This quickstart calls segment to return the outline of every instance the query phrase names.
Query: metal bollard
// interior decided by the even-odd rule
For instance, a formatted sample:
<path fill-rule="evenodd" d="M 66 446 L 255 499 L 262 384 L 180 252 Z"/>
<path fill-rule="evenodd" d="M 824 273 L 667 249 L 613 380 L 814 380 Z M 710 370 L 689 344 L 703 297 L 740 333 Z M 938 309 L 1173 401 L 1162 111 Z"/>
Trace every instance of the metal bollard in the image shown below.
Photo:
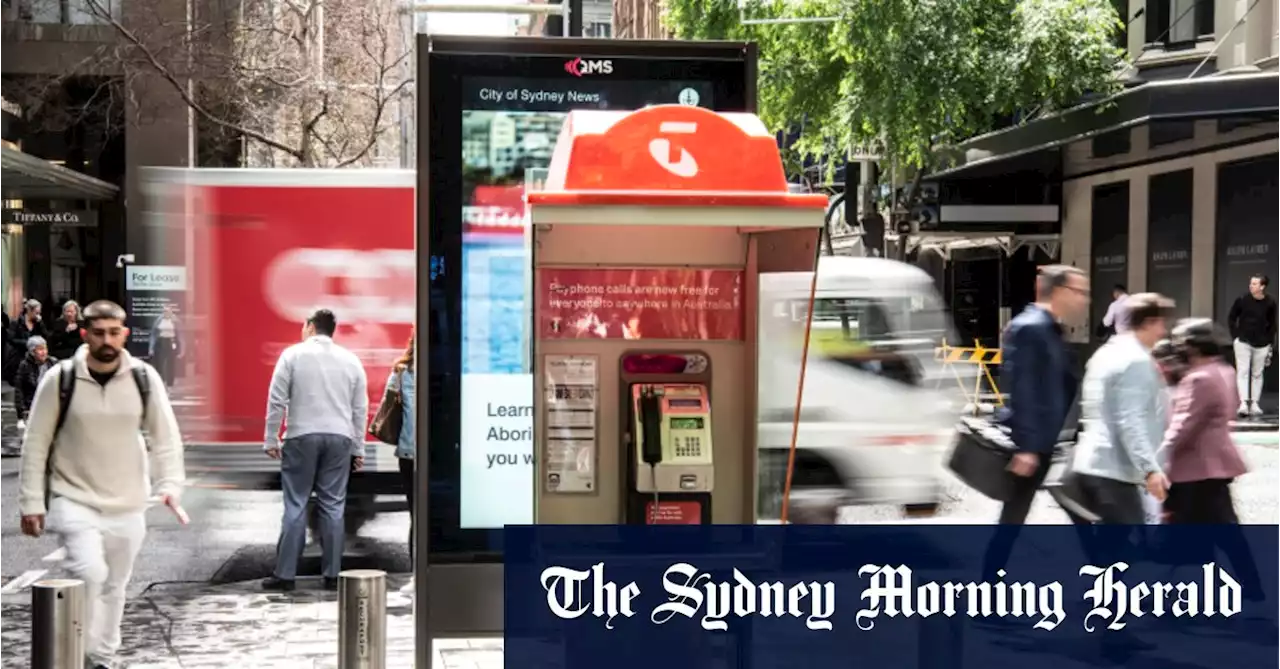
<path fill-rule="evenodd" d="M 340 573 L 338 593 L 339 616 L 338 620 L 339 642 L 339 656 L 338 669 L 386 669 L 386 573 L 378 570 L 349 570 Z"/>
<path fill-rule="evenodd" d="M 83 669 L 85 661 L 85 618 L 86 614 L 85 585 L 81 580 L 55 579 L 40 581 L 32 585 L 32 642 L 31 655 L 32 669 Z"/>

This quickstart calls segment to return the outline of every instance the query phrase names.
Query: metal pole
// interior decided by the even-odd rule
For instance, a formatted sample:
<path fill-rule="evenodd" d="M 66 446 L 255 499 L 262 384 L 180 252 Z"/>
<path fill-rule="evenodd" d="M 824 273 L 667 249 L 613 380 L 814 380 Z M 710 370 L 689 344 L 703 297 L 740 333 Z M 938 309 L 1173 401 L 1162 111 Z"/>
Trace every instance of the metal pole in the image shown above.
<path fill-rule="evenodd" d="M 33 669 L 82 669 L 85 661 L 85 584 L 79 580 L 42 580 L 32 585 L 32 635 L 31 664 Z"/>
<path fill-rule="evenodd" d="M 339 648 L 338 669 L 386 669 L 386 573 L 379 570 L 349 570 L 340 573 L 338 594 L 339 616 Z"/>

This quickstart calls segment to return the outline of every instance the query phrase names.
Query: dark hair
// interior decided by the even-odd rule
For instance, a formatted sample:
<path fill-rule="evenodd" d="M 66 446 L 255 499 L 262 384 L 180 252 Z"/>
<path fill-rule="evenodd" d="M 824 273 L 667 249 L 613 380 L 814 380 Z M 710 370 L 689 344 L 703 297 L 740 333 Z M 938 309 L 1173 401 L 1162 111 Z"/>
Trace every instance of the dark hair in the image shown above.
<path fill-rule="evenodd" d="M 1221 357 L 1230 346 L 1230 339 L 1220 326 L 1216 325 L 1210 318 L 1186 318 L 1179 321 L 1172 330 L 1171 338 L 1175 346 L 1182 354 L 1193 353 L 1203 357 Z"/>
<path fill-rule="evenodd" d="M 1162 295 L 1155 293 L 1141 293 L 1134 295 L 1130 295 L 1124 302 L 1127 323 L 1131 329 L 1138 329 L 1149 321 L 1158 319 L 1165 320 L 1172 317 L 1175 306 L 1172 300 Z"/>
<path fill-rule="evenodd" d="M 333 312 L 327 309 L 318 309 L 307 319 L 307 323 L 313 327 L 317 335 L 327 336 L 332 337 L 336 330 L 337 321 Z"/>
<path fill-rule="evenodd" d="M 1154 358 L 1159 361 L 1167 361 L 1174 360 L 1178 357 L 1178 353 L 1177 349 L 1172 341 L 1168 339 L 1162 339 L 1153 346 L 1151 353 Z"/>
<path fill-rule="evenodd" d="M 127 314 L 123 308 L 114 302 L 107 300 L 97 300 L 85 307 L 81 315 L 82 319 L 88 326 L 99 320 L 120 320 L 123 324 L 127 319 Z"/>
<path fill-rule="evenodd" d="M 411 371 L 414 364 L 415 352 L 415 339 L 412 333 L 401 356 L 395 361 L 394 365 L 395 371 L 403 371 L 407 370 Z"/>
<path fill-rule="evenodd" d="M 1086 275 L 1080 268 L 1068 265 L 1055 264 L 1038 268 L 1037 293 L 1038 299 L 1046 299 L 1052 296 L 1055 290 L 1066 287 L 1072 276 L 1086 277 Z"/>
<path fill-rule="evenodd" d="M 1262 287 L 1265 288 L 1269 286 L 1269 282 L 1268 278 L 1265 274 L 1261 273 L 1257 273 L 1250 276 L 1251 280 L 1254 279 L 1258 279 Z"/>
<path fill-rule="evenodd" d="M 1115 284 L 1113 287 L 1113 292 L 1117 291 L 1123 293 L 1128 293 L 1127 288 L 1122 284 Z"/>

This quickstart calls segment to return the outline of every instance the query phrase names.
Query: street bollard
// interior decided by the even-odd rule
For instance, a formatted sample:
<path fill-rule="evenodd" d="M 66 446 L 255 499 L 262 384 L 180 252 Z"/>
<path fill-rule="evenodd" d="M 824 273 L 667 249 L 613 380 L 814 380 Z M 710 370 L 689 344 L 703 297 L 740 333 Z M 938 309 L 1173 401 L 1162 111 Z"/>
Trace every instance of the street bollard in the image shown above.
<path fill-rule="evenodd" d="M 31 663 L 32 669 L 83 669 L 85 660 L 84 649 L 85 617 L 86 613 L 85 586 L 81 580 L 41 580 L 32 585 L 32 636 Z"/>
<path fill-rule="evenodd" d="M 338 669 L 386 669 L 386 573 L 379 570 L 349 570 L 340 573 L 338 594 L 339 616 L 339 658 Z"/>

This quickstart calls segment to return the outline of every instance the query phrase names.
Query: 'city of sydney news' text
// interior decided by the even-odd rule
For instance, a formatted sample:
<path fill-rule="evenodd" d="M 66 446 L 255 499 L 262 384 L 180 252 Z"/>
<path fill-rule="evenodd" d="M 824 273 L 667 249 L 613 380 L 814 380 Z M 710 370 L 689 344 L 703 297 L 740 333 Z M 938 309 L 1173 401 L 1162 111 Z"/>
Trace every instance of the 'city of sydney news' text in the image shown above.
<path fill-rule="evenodd" d="M 864 583 L 855 620 L 859 630 L 872 630 L 878 617 L 966 616 L 972 618 L 1026 618 L 1036 630 L 1057 629 L 1066 619 L 1063 583 L 1006 582 L 1004 569 L 996 572 L 997 581 L 943 582 L 917 581 L 910 566 L 864 564 L 857 572 Z M 727 631 L 731 620 L 753 617 L 793 618 L 815 631 L 831 631 L 837 607 L 836 584 L 830 581 L 755 582 L 735 567 L 729 580 L 718 580 L 694 565 L 683 562 L 670 565 L 662 574 L 661 587 L 667 597 L 648 613 L 648 621 L 659 626 L 679 617 L 697 620 L 706 631 Z M 1242 612 L 1241 584 L 1214 562 L 1201 565 L 1197 580 L 1179 581 L 1125 582 L 1126 562 L 1106 566 L 1084 565 L 1078 572 L 1084 587 L 1081 597 L 1090 607 L 1081 622 L 1086 631 L 1123 629 L 1129 617 L 1232 617 Z M 640 586 L 633 581 L 622 585 L 607 578 L 603 561 L 583 571 L 557 565 L 542 570 L 540 578 L 550 612 L 561 619 L 596 618 L 612 631 L 623 620 L 636 618 Z"/>

